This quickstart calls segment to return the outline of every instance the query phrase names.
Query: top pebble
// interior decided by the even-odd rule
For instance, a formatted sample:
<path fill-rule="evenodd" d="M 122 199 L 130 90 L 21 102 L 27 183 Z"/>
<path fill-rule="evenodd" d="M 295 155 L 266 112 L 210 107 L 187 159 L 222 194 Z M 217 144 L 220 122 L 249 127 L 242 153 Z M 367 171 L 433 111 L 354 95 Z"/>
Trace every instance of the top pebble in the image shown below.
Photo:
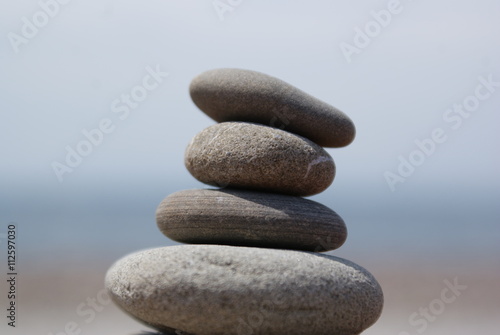
<path fill-rule="evenodd" d="M 355 136 L 355 126 L 349 117 L 339 110 L 283 81 L 259 72 L 239 69 L 215 69 L 203 73 L 194 78 L 190 86 L 190 95 L 196 106 L 217 122 L 236 121 L 254 122 L 282 129 L 305 137 L 323 147 L 341 147 L 346 146 L 352 142 Z"/>

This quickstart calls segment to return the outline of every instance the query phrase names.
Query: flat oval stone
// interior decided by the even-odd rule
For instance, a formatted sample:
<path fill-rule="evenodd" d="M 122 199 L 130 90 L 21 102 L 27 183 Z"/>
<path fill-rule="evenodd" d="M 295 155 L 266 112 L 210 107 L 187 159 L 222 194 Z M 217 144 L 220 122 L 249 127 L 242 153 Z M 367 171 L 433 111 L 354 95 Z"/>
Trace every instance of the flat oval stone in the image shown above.
<path fill-rule="evenodd" d="M 342 147 L 351 143 L 355 136 L 355 126 L 349 117 L 339 110 L 332 106 L 277 78 L 258 72 L 240 69 L 231 69 L 225 68 L 207 71 L 194 78 L 190 85 L 190 95 L 197 107 L 217 122 L 234 121 L 243 121 L 259 123 L 283 129 L 303 136 L 324 147 Z"/>
<path fill-rule="evenodd" d="M 378 283 L 368 271 L 350 261 L 328 255 L 300 251 L 211 245 L 180 245 L 142 251 L 128 256 L 115 263 L 108 272 L 105 280 L 107 289 L 114 302 L 127 313 L 146 324 L 168 334 L 225 335 L 243 334 L 262 335 L 301 335 L 306 334 L 323 335 L 352 335 L 360 333 L 374 323 L 380 315 L 383 305 L 383 294 Z"/>
<path fill-rule="evenodd" d="M 199 244 L 218 244 L 303 250 L 321 252 L 335 249 L 339 247 L 345 242 L 347 235 L 347 230 L 344 222 L 339 215 L 327 207 L 314 201 L 298 197 L 268 193 L 229 189 L 220 190 L 212 189 L 181 190 L 165 198 L 158 207 L 156 214 L 156 219 L 159 229 L 168 237 L 179 242 Z"/>
<path fill-rule="evenodd" d="M 225 122 L 208 127 L 196 135 L 191 141 L 186 150 L 185 157 L 185 164 L 190 173 L 201 182 L 215 186 L 228 186 L 301 196 L 306 196 L 319 193 L 326 189 L 333 181 L 335 173 L 335 166 L 332 158 L 323 148 L 305 138 L 276 128 L 245 122 Z"/>

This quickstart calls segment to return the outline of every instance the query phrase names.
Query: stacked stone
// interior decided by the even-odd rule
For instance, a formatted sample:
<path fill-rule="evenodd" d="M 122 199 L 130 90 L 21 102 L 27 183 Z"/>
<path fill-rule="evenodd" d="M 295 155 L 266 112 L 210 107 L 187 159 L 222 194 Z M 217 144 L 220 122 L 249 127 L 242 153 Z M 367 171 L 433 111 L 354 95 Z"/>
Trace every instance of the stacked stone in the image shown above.
<path fill-rule="evenodd" d="M 165 198 L 157 209 L 158 228 L 168 237 L 179 242 L 192 244 L 147 250 L 123 258 L 110 269 L 106 277 L 106 286 L 114 301 L 125 311 L 142 322 L 166 334 L 216 335 L 221 334 L 258 334 L 269 335 L 314 334 L 344 335 L 359 334 L 377 320 L 382 310 L 383 298 L 381 288 L 371 274 L 361 267 L 347 260 L 318 253 L 339 248 L 348 236 L 343 219 L 327 206 L 301 197 L 320 193 L 332 183 L 335 173 L 333 158 L 321 147 L 340 147 L 348 145 L 355 137 L 355 128 L 351 120 L 339 110 L 278 79 L 257 72 L 235 69 L 219 69 L 202 73 L 191 82 L 190 91 L 194 103 L 205 113 L 219 123 L 207 128 L 194 137 L 186 149 L 185 164 L 192 175 L 200 181 L 219 188 L 180 191 Z"/>

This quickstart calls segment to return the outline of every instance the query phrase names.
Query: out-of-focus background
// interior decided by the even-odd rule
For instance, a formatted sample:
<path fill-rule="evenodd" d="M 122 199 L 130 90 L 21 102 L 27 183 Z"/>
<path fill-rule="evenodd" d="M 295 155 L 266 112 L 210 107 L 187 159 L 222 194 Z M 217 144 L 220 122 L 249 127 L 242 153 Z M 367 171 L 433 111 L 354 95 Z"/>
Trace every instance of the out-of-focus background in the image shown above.
<path fill-rule="evenodd" d="M 141 249 L 175 244 L 161 234 L 155 224 L 155 208 L 164 197 L 178 190 L 206 187 L 189 175 L 183 164 L 184 149 L 194 135 L 214 122 L 193 106 L 188 93 L 189 82 L 196 75 L 211 68 L 234 67 L 260 71 L 282 79 L 346 112 L 357 125 L 357 139 L 347 148 L 327 149 L 337 164 L 336 180 L 328 190 L 311 198 L 332 208 L 344 218 L 350 234 L 344 247 L 330 253 L 352 260 L 371 271 L 384 289 L 386 304 L 380 320 L 364 334 L 496 334 L 500 325 L 500 178 L 499 132 L 500 114 L 500 2 L 493 0 L 396 1 L 285 1 L 205 0 L 193 1 L 31 0 L 2 2 L 0 38 L 0 158 L 0 283 L 1 334 L 84 335 L 132 334 L 147 329 L 118 310 L 102 291 L 105 272 L 115 260 Z M 9 226 L 16 226 L 16 328 L 8 326 L 7 242 Z"/>

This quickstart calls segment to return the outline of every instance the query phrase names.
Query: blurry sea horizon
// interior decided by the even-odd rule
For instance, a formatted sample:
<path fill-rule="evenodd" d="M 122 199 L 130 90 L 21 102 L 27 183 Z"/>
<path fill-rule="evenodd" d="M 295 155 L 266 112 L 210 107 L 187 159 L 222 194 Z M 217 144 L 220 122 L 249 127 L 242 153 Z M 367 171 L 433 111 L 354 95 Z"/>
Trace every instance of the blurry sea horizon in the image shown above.
<path fill-rule="evenodd" d="M 330 253 L 343 255 L 354 254 L 385 254 L 400 258 L 419 259 L 430 256 L 441 259 L 486 257 L 500 254 L 500 224 L 496 202 L 500 193 L 496 190 L 478 192 L 473 190 L 469 194 L 484 194 L 479 198 L 451 193 L 446 189 L 429 191 L 423 187 L 419 189 L 412 188 L 412 193 L 398 192 L 392 193 L 378 185 L 371 187 L 348 187 L 349 182 L 334 182 L 326 192 L 308 198 L 331 208 L 343 218 L 348 230 L 348 238 L 344 245 Z M 196 188 L 214 188 L 192 180 L 180 179 L 156 184 L 148 183 L 139 186 L 136 181 L 128 185 L 109 182 L 87 186 L 81 184 L 67 185 L 61 184 L 60 188 L 45 189 L 30 185 L 8 188 L 8 194 L 0 193 L 0 210 L 9 220 L 1 223 L 4 230 L 8 222 L 15 222 L 18 227 L 18 240 L 23 253 L 33 254 L 35 261 L 40 253 L 61 252 L 58 257 L 95 254 L 102 258 L 112 258 L 137 249 L 178 244 L 163 235 L 156 226 L 155 215 L 156 208 L 166 196 L 180 190 Z M 377 192 L 390 192 L 382 197 L 378 196 Z"/>

